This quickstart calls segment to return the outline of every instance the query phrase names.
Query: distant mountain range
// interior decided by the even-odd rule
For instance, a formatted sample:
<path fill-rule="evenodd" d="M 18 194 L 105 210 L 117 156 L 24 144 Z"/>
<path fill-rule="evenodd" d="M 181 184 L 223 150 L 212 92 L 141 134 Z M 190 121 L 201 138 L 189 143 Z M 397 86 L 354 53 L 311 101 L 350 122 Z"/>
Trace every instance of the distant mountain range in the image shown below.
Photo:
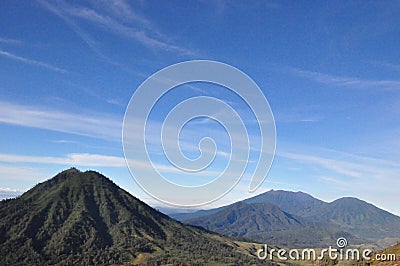
<path fill-rule="evenodd" d="M 219 265 L 249 265 L 260 263 L 255 257 L 255 247 L 250 243 L 240 247 L 240 242 L 191 226 L 186 226 L 153 209 L 114 184 L 111 180 L 94 171 L 81 172 L 73 168 L 62 172 L 46 182 L 41 183 L 17 198 L 0 201 L 0 265 L 164 265 L 202 265 L 208 263 Z"/>
<path fill-rule="evenodd" d="M 346 237 L 349 242 L 353 244 L 368 243 L 388 245 L 400 239 L 400 217 L 378 208 L 371 204 L 355 198 L 342 198 L 329 203 L 317 199 L 306 193 L 270 190 L 270 191 L 234 204 L 210 210 L 204 210 L 190 213 L 173 214 L 169 216 L 186 223 L 199 226 L 226 235 L 246 238 L 247 240 L 262 242 L 291 247 L 323 247 L 333 243 L 339 237 Z"/>

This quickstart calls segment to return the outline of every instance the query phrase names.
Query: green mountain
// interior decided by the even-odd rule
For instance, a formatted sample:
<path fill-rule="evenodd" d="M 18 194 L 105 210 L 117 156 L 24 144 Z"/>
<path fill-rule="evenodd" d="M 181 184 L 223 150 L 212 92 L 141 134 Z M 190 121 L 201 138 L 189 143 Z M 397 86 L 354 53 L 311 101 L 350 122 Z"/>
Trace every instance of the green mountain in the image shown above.
<path fill-rule="evenodd" d="M 243 223 L 239 221 L 232 225 L 225 214 L 232 211 L 237 212 L 237 203 L 215 209 L 205 210 L 187 214 L 173 214 L 171 217 L 190 224 L 198 225 L 211 230 L 228 235 L 239 235 L 254 241 L 262 241 L 278 245 L 291 246 L 301 246 L 306 247 L 311 245 L 318 246 L 325 245 L 340 236 L 346 236 L 349 243 L 356 244 L 362 242 L 380 245 L 385 245 L 393 243 L 400 238 L 400 218 L 371 204 L 355 198 L 342 198 L 329 203 L 322 201 L 302 192 L 276 191 L 272 190 L 241 202 L 245 210 L 241 210 Z M 300 223 L 288 223 L 288 217 L 293 217 Z M 271 204 L 277 208 L 265 208 L 264 204 Z M 267 218 L 264 217 L 274 217 L 274 219 Z M 281 214 L 286 213 L 286 217 Z M 276 219 L 278 217 L 284 219 Z"/>
<path fill-rule="evenodd" d="M 277 206 L 284 211 L 319 223 L 338 227 L 355 235 L 361 238 L 368 239 L 374 241 L 385 238 L 396 238 L 400 239 L 400 218 L 371 204 L 356 198 L 348 197 L 341 198 L 329 203 L 322 201 L 302 192 L 276 191 L 272 190 L 267 192 L 246 200 L 243 202 L 252 203 L 266 202 Z"/>
<path fill-rule="evenodd" d="M 320 208 L 326 204 L 325 202 L 315 198 L 308 194 L 303 192 L 295 192 L 279 190 L 271 190 L 267 192 L 248 199 L 244 200 L 244 202 L 249 203 L 269 203 L 278 206 L 282 210 L 288 213 L 299 216 L 306 217 L 313 213 Z"/>
<path fill-rule="evenodd" d="M 370 203 L 355 198 L 345 197 L 326 204 L 319 209 L 310 217 L 321 222 L 334 224 L 348 231 L 368 239 L 396 238 L 400 240 L 400 217 L 378 208 Z"/>
<path fill-rule="evenodd" d="M 59 174 L 47 181 L 39 184 L 18 198 L 0 201 L 0 265 L 7 265 L 161 265 L 165 264 L 182 265 L 211 264 L 226 265 L 247 265 L 260 263 L 254 256 L 255 246 L 245 250 L 237 242 L 191 226 L 186 226 L 153 209 L 117 186 L 111 181 L 102 175 L 93 171 L 81 172 L 75 169 L 70 169 Z"/>
<path fill-rule="evenodd" d="M 238 202 L 221 209 L 217 212 L 184 221 L 190 224 L 199 226 L 225 235 L 244 238 L 250 241 L 254 241 L 264 243 L 270 243 L 276 245 L 294 248 L 311 247 L 323 247 L 329 244 L 335 244 L 336 239 L 340 237 L 345 237 L 354 243 L 358 243 L 361 241 L 350 234 L 335 227 L 325 226 L 285 212 L 276 206 L 268 203 L 256 203 L 250 204 L 243 202 Z"/>
<path fill-rule="evenodd" d="M 327 203 L 315 198 L 308 194 L 301 192 L 294 192 L 278 190 L 271 190 L 267 192 L 242 201 L 249 204 L 256 203 L 269 203 L 277 206 L 283 211 L 294 215 L 301 216 L 307 216 L 315 212 L 313 210 L 319 209 Z M 173 218 L 181 221 L 185 221 L 218 212 L 227 206 L 217 208 L 208 210 L 201 210 L 196 212 L 190 213 L 181 213 L 169 214 Z"/>
<path fill-rule="evenodd" d="M 239 202 L 229 206 L 214 214 L 210 214 L 206 216 L 202 216 L 203 222 L 199 221 L 200 219 L 187 220 L 188 222 L 196 225 L 200 225 L 208 229 L 218 231 L 224 234 L 230 234 L 234 236 L 246 236 L 249 232 L 256 231 L 261 231 L 268 233 L 277 230 L 286 229 L 294 227 L 302 227 L 302 220 L 282 211 L 277 207 L 271 204 L 266 203 L 252 204 L 247 204 L 243 202 Z M 222 219 L 225 222 L 221 222 Z"/>

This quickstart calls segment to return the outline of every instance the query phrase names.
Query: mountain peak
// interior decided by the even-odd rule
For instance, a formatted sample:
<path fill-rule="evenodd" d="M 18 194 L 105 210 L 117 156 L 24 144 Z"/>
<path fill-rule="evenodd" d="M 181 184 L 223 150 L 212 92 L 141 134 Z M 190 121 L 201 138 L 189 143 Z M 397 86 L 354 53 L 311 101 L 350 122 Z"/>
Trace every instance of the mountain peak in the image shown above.
<path fill-rule="evenodd" d="M 304 196 L 313 198 L 310 194 L 300 191 L 296 191 L 280 190 L 276 190 L 272 189 L 268 191 L 264 193 L 260 194 L 260 195 L 264 194 L 268 194 L 285 195 L 289 195 Z"/>
<path fill-rule="evenodd" d="M 349 203 L 353 202 L 362 203 L 368 203 L 355 197 L 342 197 L 340 198 L 335 200 L 330 203 L 337 202 L 344 202 Z"/>
<path fill-rule="evenodd" d="M 55 265 L 61 263 L 71 265 L 107 265 L 144 264 L 149 260 L 154 259 L 153 264 L 169 264 L 178 265 L 183 262 L 205 264 L 212 256 L 217 261 L 228 259 L 227 263 L 237 265 L 240 260 L 252 265 L 255 261 L 250 256 L 237 252 L 235 247 L 226 245 L 224 240 L 218 240 L 216 236 L 196 228 L 185 226 L 150 207 L 120 188 L 104 175 L 94 171 L 82 172 L 75 168 L 71 168 L 60 173 L 51 179 L 39 184 L 18 198 L 0 202 L 0 265 Z M 194 258 L 189 255 L 200 248 L 203 252 Z"/>
<path fill-rule="evenodd" d="M 56 197 L 62 191 L 66 189 L 70 191 L 79 193 L 79 191 L 86 187 L 87 191 L 92 191 L 92 189 L 87 190 L 90 187 L 101 187 L 104 189 L 112 191 L 117 191 L 117 187 L 110 179 L 99 173 L 91 170 L 83 172 L 75 168 L 70 168 L 59 173 L 52 178 L 44 182 L 38 184 L 34 187 L 25 193 L 21 196 L 23 199 L 32 198 L 41 198 L 43 193 L 47 197 L 46 191 L 53 191 L 52 196 Z"/>
<path fill-rule="evenodd" d="M 282 210 L 286 212 L 291 214 L 303 216 L 308 214 L 312 212 L 312 210 L 324 204 L 325 202 L 315 198 L 308 194 L 300 191 L 297 192 L 281 190 L 271 190 L 266 192 L 245 200 L 243 202 L 250 203 L 269 203 L 278 206 Z"/>

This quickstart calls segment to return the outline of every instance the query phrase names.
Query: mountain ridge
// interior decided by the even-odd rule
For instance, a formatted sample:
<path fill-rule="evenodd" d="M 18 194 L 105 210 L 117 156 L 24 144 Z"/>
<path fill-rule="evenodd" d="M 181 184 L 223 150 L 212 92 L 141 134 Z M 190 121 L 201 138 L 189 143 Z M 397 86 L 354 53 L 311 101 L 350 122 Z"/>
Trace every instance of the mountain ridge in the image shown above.
<path fill-rule="evenodd" d="M 239 250 L 234 241 L 196 227 L 184 225 L 155 210 L 116 185 L 108 178 L 94 171 L 81 172 L 74 168 L 62 172 L 51 179 L 37 185 L 17 198 L 0 201 L 0 265 L 118 265 L 133 264 L 148 265 L 171 264 L 203 264 L 214 261 L 223 264 L 258 264 L 257 260 L 254 256 L 254 247 L 250 246 L 248 250 Z"/>
<path fill-rule="evenodd" d="M 331 202 L 325 202 L 303 192 L 295 192 L 279 190 L 271 190 L 240 202 L 251 204 L 268 203 L 276 206 L 282 211 L 295 216 L 307 221 L 303 230 L 312 232 L 309 225 L 310 222 L 319 228 L 317 231 L 323 234 L 318 237 L 326 238 L 329 234 L 331 238 L 337 234 L 332 232 L 341 232 L 349 237 L 353 238 L 353 243 L 361 241 L 378 245 L 383 239 L 385 245 L 393 243 L 400 238 L 400 217 L 379 208 L 369 203 L 353 197 L 346 197 L 340 198 Z M 186 223 L 199 225 L 211 230 L 229 235 L 234 235 L 238 231 L 238 227 L 228 232 L 226 229 L 221 230 L 224 224 L 223 217 L 224 210 L 231 208 L 235 203 L 229 205 L 209 210 L 200 211 L 188 214 L 173 214 L 169 216 Z M 254 236 L 247 239 L 260 241 L 263 231 L 261 229 L 258 233 L 252 232 Z M 297 234 L 298 230 L 293 230 L 282 227 L 277 231 L 285 231 L 289 234 Z M 295 245 L 296 241 L 282 243 L 278 241 L 274 244 L 284 244 Z M 269 241 L 270 237 L 261 238 L 264 241 Z M 211 225 L 207 219 L 211 219 L 215 225 Z M 323 227 L 330 228 L 324 233 Z M 225 225 L 228 229 L 230 224 L 226 222 Z M 221 220 L 215 220 L 217 216 Z M 300 231 L 299 236 L 302 235 Z"/>
<path fill-rule="evenodd" d="M 255 241 L 261 243 L 272 243 L 275 245 L 294 248 L 313 247 L 324 247 L 328 243 L 335 243 L 337 238 L 345 236 L 354 243 L 361 243 L 360 239 L 353 236 L 349 233 L 333 227 L 323 226 L 316 222 L 310 221 L 302 217 L 290 214 L 283 211 L 276 206 L 269 203 L 247 203 L 243 201 L 232 204 L 226 207 L 217 212 L 189 220 L 185 221 L 186 223 L 203 227 L 209 230 L 225 235 L 244 238 L 248 241 Z"/>

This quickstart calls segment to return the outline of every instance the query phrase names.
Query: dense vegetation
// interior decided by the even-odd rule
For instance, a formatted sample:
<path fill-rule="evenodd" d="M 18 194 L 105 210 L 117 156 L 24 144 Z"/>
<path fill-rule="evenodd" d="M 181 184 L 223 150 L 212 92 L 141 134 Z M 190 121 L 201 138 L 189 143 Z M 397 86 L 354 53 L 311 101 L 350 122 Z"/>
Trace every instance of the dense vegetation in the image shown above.
<path fill-rule="evenodd" d="M 246 200 L 216 209 L 186 214 L 174 214 L 173 217 L 183 222 L 200 226 L 226 235 L 241 236 L 253 241 L 258 241 L 292 247 L 323 247 L 330 244 L 335 244 L 335 239 L 339 237 L 346 237 L 350 244 L 357 244 L 362 242 L 385 245 L 400 239 L 400 217 L 378 208 L 373 205 L 355 198 L 342 198 L 329 203 L 316 199 L 305 193 L 299 192 L 276 191 L 272 190 Z"/>
<path fill-rule="evenodd" d="M 377 240 L 387 237 L 395 237 L 400 238 L 400 217 L 378 208 L 371 204 L 356 198 L 348 197 L 341 198 L 328 203 L 315 198 L 305 193 L 299 192 L 275 191 L 271 191 L 246 200 L 247 203 L 268 202 L 277 206 L 284 211 L 322 224 L 333 225 L 338 227 L 362 238 L 373 239 Z"/>
<path fill-rule="evenodd" d="M 111 180 L 93 171 L 81 172 L 73 168 L 59 174 L 53 178 L 36 186 L 18 198 L 0 201 L 0 265 L 262 265 L 277 265 L 274 261 L 258 260 L 255 256 L 257 248 L 255 244 L 242 242 L 209 232 L 201 228 L 184 225 L 153 209 L 114 184 Z M 267 239 L 269 244 L 281 241 L 285 246 L 293 247 L 305 244 L 304 239 L 312 240 L 325 239 L 327 235 L 333 238 L 340 236 L 352 237 L 346 233 L 318 227 L 323 218 L 316 218 L 312 221 L 301 211 L 295 215 L 282 210 L 286 204 L 284 198 L 280 196 L 280 206 L 261 201 L 255 202 L 241 202 L 212 211 L 200 212 L 203 216 L 203 226 L 229 235 L 246 237 L 261 241 Z M 319 202 L 313 203 L 311 199 L 303 193 L 300 197 L 307 197 L 305 201 L 299 200 L 298 207 L 313 206 L 310 210 L 319 206 L 319 211 L 327 212 L 323 219 L 347 222 L 347 227 L 353 224 L 364 225 L 360 221 L 371 222 L 371 218 L 382 224 L 393 222 L 393 216 L 373 206 L 358 200 L 346 198 L 328 204 Z M 337 262 L 321 260 L 315 265 L 333 265 Z M 350 216 L 343 215 L 347 212 Z"/>
<path fill-rule="evenodd" d="M 294 248 L 311 247 L 325 247 L 328 245 L 335 245 L 337 237 L 345 237 L 353 243 L 361 241 L 348 233 L 334 227 L 322 226 L 318 224 L 300 217 L 289 214 L 280 210 L 277 206 L 267 203 L 260 203 L 248 204 L 244 202 L 238 202 L 220 210 L 218 212 L 186 221 L 187 223 L 204 227 L 206 229 L 230 236 L 247 238 L 250 241 L 254 241 L 288 247 Z"/>
<path fill-rule="evenodd" d="M 239 249 L 235 242 L 208 232 L 202 229 L 184 225 L 153 209 L 120 188 L 107 178 L 93 171 L 81 172 L 75 169 L 70 169 L 59 174 L 50 180 L 36 186 L 16 199 L 4 200 L 0 202 L 0 265 L 129 265 L 133 264 L 150 265 L 172 264 L 177 265 L 200 265 L 204 264 L 231 265 L 248 265 L 260 263 L 249 251 Z"/>

